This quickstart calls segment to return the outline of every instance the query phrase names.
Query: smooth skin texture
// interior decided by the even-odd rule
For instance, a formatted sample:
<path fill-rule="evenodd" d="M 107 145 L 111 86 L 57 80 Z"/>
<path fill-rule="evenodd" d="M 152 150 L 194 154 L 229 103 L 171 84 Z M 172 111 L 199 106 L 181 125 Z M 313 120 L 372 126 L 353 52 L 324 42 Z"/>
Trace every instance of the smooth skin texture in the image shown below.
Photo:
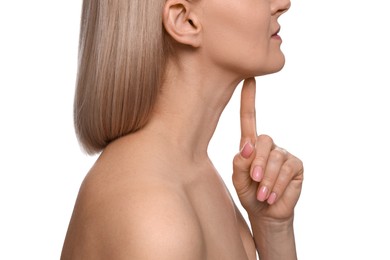
<path fill-rule="evenodd" d="M 275 145 L 271 138 L 263 135 L 257 136 L 255 114 L 255 83 L 252 76 L 276 72 L 283 67 L 284 57 L 280 49 L 281 40 L 274 36 L 279 27 L 276 19 L 290 7 L 289 0 L 211 0 L 203 1 L 167 0 L 163 12 L 163 23 L 166 30 L 177 43 L 175 47 L 175 56 L 170 58 L 164 83 L 151 119 L 143 129 L 112 142 L 102 153 L 86 177 L 80 189 L 63 248 L 61 259 L 168 259 L 233 259 L 256 259 L 256 250 L 262 259 L 296 259 L 293 225 L 293 210 L 301 190 L 303 166 L 298 159 Z M 229 193 L 207 154 L 208 145 L 217 125 L 220 116 L 238 84 L 245 78 L 250 78 L 244 82 L 241 104 L 241 151 L 235 156 L 233 166 L 233 182 L 241 202 L 249 217 L 253 234 L 232 200 Z"/>
<path fill-rule="evenodd" d="M 284 62 L 284 56 L 279 47 L 282 41 L 269 39 L 273 35 L 281 28 L 276 19 L 290 8 L 290 1 L 286 0 L 247 0 L 243 1 L 231 0 L 213 0 L 211 1 L 202 1 L 202 7 L 201 18 L 205 28 L 202 40 L 206 46 L 210 46 L 206 53 L 219 67 L 226 68 L 247 76 L 246 78 L 256 75 L 263 75 L 275 72 L 281 69 Z"/>

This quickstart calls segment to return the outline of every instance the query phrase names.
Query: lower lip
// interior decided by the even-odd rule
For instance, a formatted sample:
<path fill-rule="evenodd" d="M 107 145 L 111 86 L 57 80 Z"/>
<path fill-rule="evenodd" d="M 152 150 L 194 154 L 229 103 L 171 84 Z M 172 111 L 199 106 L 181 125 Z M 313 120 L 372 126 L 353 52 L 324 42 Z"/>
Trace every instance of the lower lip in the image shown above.
<path fill-rule="evenodd" d="M 282 38 L 277 34 L 274 35 L 273 34 L 271 38 L 276 40 L 280 40 L 281 42 Z"/>

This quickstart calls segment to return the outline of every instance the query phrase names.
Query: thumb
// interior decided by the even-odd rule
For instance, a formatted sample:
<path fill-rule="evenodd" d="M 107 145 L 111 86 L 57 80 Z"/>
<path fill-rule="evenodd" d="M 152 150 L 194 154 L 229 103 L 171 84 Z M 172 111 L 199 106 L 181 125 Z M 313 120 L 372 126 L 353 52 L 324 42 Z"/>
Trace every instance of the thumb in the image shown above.
<path fill-rule="evenodd" d="M 246 190 L 251 185 L 252 181 L 250 174 L 251 165 L 255 154 L 255 149 L 254 145 L 249 142 L 246 142 L 243 146 L 240 152 L 234 157 L 233 162 L 233 183 L 238 193 L 240 189 L 241 190 Z"/>

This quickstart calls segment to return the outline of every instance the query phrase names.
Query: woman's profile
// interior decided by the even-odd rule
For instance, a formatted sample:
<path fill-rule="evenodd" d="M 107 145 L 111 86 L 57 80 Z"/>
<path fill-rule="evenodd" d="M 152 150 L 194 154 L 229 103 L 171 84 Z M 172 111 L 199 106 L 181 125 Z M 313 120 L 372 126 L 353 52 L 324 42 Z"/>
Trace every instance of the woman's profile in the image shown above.
<path fill-rule="evenodd" d="M 83 148 L 90 154 L 101 153 L 82 183 L 64 243 L 61 259 L 230 259 L 234 260 L 255 259 L 258 252 L 260 259 L 297 259 L 293 226 L 294 208 L 299 198 L 303 179 L 303 167 L 301 161 L 285 150 L 277 146 L 269 136 L 257 134 L 255 114 L 255 77 L 280 71 L 284 64 L 284 56 L 280 49 L 280 42 L 278 18 L 291 7 L 289 0 L 83 0 L 77 84 L 74 111 L 76 133 Z M 233 159 L 233 185 L 251 223 L 246 223 L 209 158 L 207 150 L 221 114 L 239 83 L 244 80 L 241 97 L 241 133 L 240 150 Z"/>

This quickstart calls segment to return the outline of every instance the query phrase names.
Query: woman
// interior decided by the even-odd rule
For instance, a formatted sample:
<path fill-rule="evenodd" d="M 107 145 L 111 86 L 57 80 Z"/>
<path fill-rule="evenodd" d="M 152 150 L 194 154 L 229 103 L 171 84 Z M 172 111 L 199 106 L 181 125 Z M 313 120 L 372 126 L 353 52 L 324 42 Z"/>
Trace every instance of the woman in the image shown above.
<path fill-rule="evenodd" d="M 75 104 L 75 126 L 80 142 L 88 153 L 103 152 L 82 183 L 60 259 L 256 259 L 256 250 L 262 259 L 296 259 L 293 225 L 293 211 L 300 194 L 303 177 L 303 166 L 299 159 L 275 145 L 270 137 L 263 135 L 257 136 L 255 117 L 255 82 L 252 77 L 280 71 L 284 64 L 284 57 L 280 49 L 281 39 L 278 35 L 279 27 L 277 20 L 290 6 L 289 0 L 88 0 L 84 0 L 80 42 L 80 59 Z M 207 148 L 222 112 L 237 86 L 243 79 L 247 79 L 243 84 L 241 104 L 241 150 L 233 160 L 233 182 L 241 203 L 247 212 L 252 230 L 252 234 L 207 155 Z"/>

